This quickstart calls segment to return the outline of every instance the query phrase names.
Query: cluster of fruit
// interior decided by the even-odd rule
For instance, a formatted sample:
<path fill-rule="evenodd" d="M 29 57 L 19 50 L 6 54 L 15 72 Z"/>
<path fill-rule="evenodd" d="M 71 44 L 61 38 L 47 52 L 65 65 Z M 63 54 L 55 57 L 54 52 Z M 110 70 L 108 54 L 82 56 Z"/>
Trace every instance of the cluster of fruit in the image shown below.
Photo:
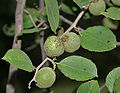
<path fill-rule="evenodd" d="M 100 13 L 105 11 L 106 7 L 106 5 L 104 1 L 105 0 L 95 0 L 91 2 L 89 6 L 89 9 L 90 13 L 96 16 L 100 15 Z M 120 0 L 111 0 L 114 5 L 120 6 Z"/>
<path fill-rule="evenodd" d="M 48 37 L 46 41 L 45 42 L 44 47 L 45 53 L 46 51 L 47 56 L 51 57 L 55 57 L 59 56 L 64 53 L 64 51 L 71 53 L 79 49 L 80 45 L 80 39 L 78 35 L 76 33 L 72 32 L 70 32 L 66 33 L 61 39 L 59 36 L 52 36 Z M 49 67 L 44 67 L 42 68 L 38 71 L 36 75 L 35 80 L 37 83 L 36 85 L 40 88 L 47 88 L 52 86 L 55 81 L 56 77 L 55 71 L 51 68 Z"/>
<path fill-rule="evenodd" d="M 46 51 L 47 56 L 52 57 L 57 57 L 63 54 L 64 52 L 65 51 L 69 53 L 73 53 L 74 52 L 80 48 L 80 39 L 78 35 L 76 33 L 72 32 L 69 32 L 66 34 L 61 38 L 58 36 L 52 36 L 48 37 L 46 41 L 45 42 L 44 47 L 45 53 Z M 40 69 L 37 73 L 35 79 L 37 83 L 37 86 L 40 88 L 47 88 L 52 86 L 56 79 L 56 75 L 53 69 L 49 67 L 44 67 Z M 95 0 L 91 2 L 89 6 L 89 10 L 91 14 L 96 15 L 94 16 L 100 15 L 100 13 L 105 11 L 106 7 L 106 5 L 104 1 L 105 0 Z M 113 4 L 114 4 L 118 6 L 120 6 L 120 0 L 111 0 Z"/>
<path fill-rule="evenodd" d="M 48 37 L 46 41 L 45 42 L 44 47 L 45 53 L 46 51 L 47 56 L 51 57 L 55 57 L 59 56 L 65 52 L 63 51 L 69 52 L 67 53 L 72 53 L 79 49 L 80 47 L 80 39 L 78 35 L 76 33 L 72 32 L 68 32 L 68 33 L 64 35 L 60 40 L 60 38 L 56 36 L 52 36 Z"/>

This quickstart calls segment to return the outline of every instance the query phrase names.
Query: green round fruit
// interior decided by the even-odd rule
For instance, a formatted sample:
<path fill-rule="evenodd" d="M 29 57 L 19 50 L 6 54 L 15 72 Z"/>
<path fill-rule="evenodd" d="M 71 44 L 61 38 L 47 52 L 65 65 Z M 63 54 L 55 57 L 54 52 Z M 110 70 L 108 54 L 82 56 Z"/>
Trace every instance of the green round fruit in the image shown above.
<path fill-rule="evenodd" d="M 80 39 L 76 33 L 72 32 L 69 32 L 62 37 L 62 41 L 64 46 L 64 50 L 67 52 L 72 53 L 79 49 L 80 47 Z"/>
<path fill-rule="evenodd" d="M 56 75 L 54 71 L 49 67 L 44 67 L 40 69 L 37 73 L 35 79 L 37 83 L 36 85 L 40 88 L 48 88 L 52 86 L 56 79 Z"/>
<path fill-rule="evenodd" d="M 60 55 L 64 53 L 64 47 L 61 41 L 58 37 L 54 36 L 50 36 L 50 38 L 49 36 L 45 42 L 44 47 L 45 53 L 46 51 L 47 56 L 52 57 L 60 56 Z"/>
<path fill-rule="evenodd" d="M 3 33 L 8 36 L 14 36 L 15 26 L 15 24 L 12 24 L 9 28 L 8 25 L 4 25 L 3 28 Z"/>
<path fill-rule="evenodd" d="M 113 20 L 109 18 L 104 18 L 103 20 L 103 24 L 104 26 L 109 28 L 113 30 L 114 30 L 118 29 L 119 25 L 119 22 L 115 20 Z"/>
<path fill-rule="evenodd" d="M 96 16 L 100 15 L 100 13 L 105 11 L 106 7 L 106 5 L 104 1 L 105 0 L 97 0 L 95 1 L 90 3 L 89 9 L 90 13 Z"/>
<path fill-rule="evenodd" d="M 120 6 L 120 0 L 112 0 L 112 3 L 115 5 Z"/>

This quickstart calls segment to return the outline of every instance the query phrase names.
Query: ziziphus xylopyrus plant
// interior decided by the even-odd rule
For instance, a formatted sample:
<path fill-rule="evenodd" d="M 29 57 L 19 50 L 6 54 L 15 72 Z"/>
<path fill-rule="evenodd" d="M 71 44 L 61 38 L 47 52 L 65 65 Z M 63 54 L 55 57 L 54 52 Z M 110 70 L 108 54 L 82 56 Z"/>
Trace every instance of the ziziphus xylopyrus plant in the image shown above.
<path fill-rule="evenodd" d="M 106 52 L 114 50 L 119 43 L 116 39 L 117 36 L 115 36 L 114 32 L 109 29 L 115 28 L 116 32 L 119 28 L 115 27 L 119 25 L 120 15 L 120 8 L 115 5 L 119 4 L 120 3 L 115 4 L 113 0 L 112 1 L 112 2 L 101 0 L 73 0 L 73 3 L 74 1 L 76 5 L 75 5 L 70 1 L 71 5 L 67 4 L 68 3 L 61 0 L 60 0 L 59 4 L 57 0 L 45 0 L 45 8 L 42 9 L 44 10 L 38 11 L 37 9 L 33 8 L 25 8 L 26 12 L 24 14 L 24 19 L 23 30 L 18 35 L 16 39 L 17 40 L 19 40 L 22 35 L 27 34 L 31 34 L 35 33 L 35 37 L 37 37 L 38 37 L 39 33 L 46 32 L 43 36 L 41 34 L 39 38 L 37 38 L 36 38 L 40 43 L 42 46 L 41 49 L 42 50 L 41 55 L 44 55 L 44 51 L 46 55 L 46 57 L 37 67 L 33 66 L 32 62 L 28 56 L 25 52 L 19 49 L 12 49 L 8 50 L 2 59 L 5 60 L 14 66 L 18 68 L 26 71 L 31 72 L 35 70 L 35 73 L 32 80 L 28 83 L 28 88 L 31 88 L 31 82 L 35 81 L 37 86 L 40 88 L 50 88 L 51 92 L 49 93 L 72 93 L 74 89 L 73 88 L 74 86 L 70 87 L 71 83 L 68 86 L 69 90 L 63 90 L 57 91 L 57 86 L 60 88 L 59 84 L 57 85 L 57 79 L 58 77 L 62 77 L 60 73 L 60 72 L 64 74 L 67 78 L 74 80 L 79 81 L 78 83 L 81 84 L 79 88 L 76 84 L 75 88 L 78 90 L 74 92 L 77 93 L 100 93 L 99 79 L 100 79 L 99 75 L 100 69 L 96 69 L 100 64 L 96 66 L 94 62 L 89 59 L 85 57 L 81 57 L 84 55 L 85 56 L 82 50 L 82 49 L 86 49 L 86 51 L 92 52 L 96 52 L 96 54 L 102 52 Z M 106 80 L 105 83 L 108 90 L 111 93 L 116 92 L 114 93 L 119 93 L 119 88 L 120 84 L 116 82 L 120 81 L 120 67 L 118 67 L 114 69 L 106 76 Z M 98 21 L 93 18 L 97 15 L 97 19 L 102 18 L 100 19 L 104 20 L 104 24 L 102 25 L 98 25 Z M 71 15 L 66 19 L 63 15 L 62 17 L 64 11 L 67 15 Z M 48 61 L 51 63 L 45 67 L 41 67 Z M 118 24 L 112 24 L 112 28 L 110 22 L 110 20 L 114 21 Z M 71 22 L 69 19 L 73 18 L 71 17 L 75 18 L 75 21 Z M 84 26 L 86 27 L 83 27 L 84 22 L 82 21 L 88 21 Z M 41 38 L 42 38 L 46 39 L 42 41 L 42 44 L 41 43 Z M 57 69 L 59 69 L 59 73 L 55 74 L 56 71 L 57 73 Z M 67 24 L 71 25 L 69 26 L 67 30 Z M 91 23 L 93 22 L 90 20 L 94 20 L 95 23 Z M 103 24 L 100 21 L 99 24 Z M 66 31 L 62 30 L 66 28 Z M 48 31 L 50 31 L 50 34 L 48 34 Z M 77 14 L 78 12 L 81 12 L 77 15 Z M 31 15 L 32 17 L 32 22 L 31 19 Z M 64 24 L 62 23 L 65 22 Z M 57 29 L 60 28 L 59 30 Z M 102 86 L 101 89 L 102 91 Z"/>

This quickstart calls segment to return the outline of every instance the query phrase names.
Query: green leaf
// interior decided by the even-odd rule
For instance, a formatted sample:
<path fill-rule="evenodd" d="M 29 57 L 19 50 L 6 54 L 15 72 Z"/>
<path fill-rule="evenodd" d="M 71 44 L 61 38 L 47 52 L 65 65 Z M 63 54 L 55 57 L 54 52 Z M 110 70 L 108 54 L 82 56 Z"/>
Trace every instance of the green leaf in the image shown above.
<path fill-rule="evenodd" d="M 83 17 L 83 19 L 87 20 L 91 18 L 90 13 L 88 12 L 86 12 Z"/>
<path fill-rule="evenodd" d="M 89 27 L 89 28 L 82 32 L 81 31 L 82 36 L 80 36 L 81 44 L 82 47 L 90 51 L 101 52 L 109 51 L 115 48 L 116 48 L 116 41 L 117 43 L 116 38 L 112 31 L 107 28 L 103 26 L 92 26 L 94 27 Z"/>
<path fill-rule="evenodd" d="M 108 28 L 110 29 L 117 30 L 119 26 L 119 22 L 117 20 L 113 20 L 109 18 L 106 18 L 106 16 L 103 20 L 103 25 Z"/>
<path fill-rule="evenodd" d="M 106 17 L 110 18 L 114 20 L 120 20 L 120 8 L 115 7 L 111 7 L 105 11 L 108 11 L 106 12 L 105 12 L 100 13 Z"/>
<path fill-rule="evenodd" d="M 41 12 L 36 9 L 32 8 L 26 8 L 26 9 L 32 17 L 32 18 L 35 23 L 39 20 L 36 18 L 40 17 L 38 18 L 45 20 L 46 14 L 46 10 L 41 11 Z M 30 28 L 34 26 L 31 20 L 30 19 L 29 15 L 28 14 L 24 12 L 23 24 L 24 28 Z"/>
<path fill-rule="evenodd" d="M 50 90 L 50 93 L 54 93 L 53 89 L 51 92 Z"/>
<path fill-rule="evenodd" d="M 56 35 L 56 29 L 58 28 L 59 22 L 59 10 L 57 0 L 45 0 L 46 8 L 46 10 L 48 18 L 49 23 L 52 30 Z"/>
<path fill-rule="evenodd" d="M 92 80 L 84 83 L 78 88 L 77 93 L 100 93 L 100 90 L 97 80 Z"/>
<path fill-rule="evenodd" d="M 89 0 L 72 0 L 81 8 L 82 8 L 86 6 L 88 6 L 89 2 Z"/>
<path fill-rule="evenodd" d="M 7 52 L 2 59 L 8 62 L 14 66 L 20 69 L 30 72 L 32 72 L 35 68 L 32 64 L 32 63 L 30 59 L 27 55 L 26 53 L 19 49 L 11 49 L 7 51 Z"/>
<path fill-rule="evenodd" d="M 15 24 L 12 24 L 9 28 L 8 25 L 5 24 L 3 27 L 3 33 L 8 36 L 14 36 L 15 26 Z"/>
<path fill-rule="evenodd" d="M 35 37 L 35 42 L 36 44 L 40 44 L 40 34 L 36 34 Z"/>
<path fill-rule="evenodd" d="M 73 6 L 72 9 L 75 13 L 78 9 L 77 7 Z"/>
<path fill-rule="evenodd" d="M 97 77 L 97 69 L 95 64 L 90 60 L 80 56 L 71 56 L 69 57 L 68 57 L 64 59 L 59 63 L 57 65 L 59 69 L 60 69 L 63 74 L 71 79 L 73 79 L 79 81 L 83 81 L 94 78 L 95 77 Z"/>
<path fill-rule="evenodd" d="M 113 7 L 114 6 L 110 1 L 106 0 L 104 0 L 107 6 Z"/>
<path fill-rule="evenodd" d="M 74 15 L 74 13 L 71 8 L 67 5 L 63 3 L 61 4 L 62 8 L 62 11 L 69 14 Z"/>
<path fill-rule="evenodd" d="M 113 93 L 114 88 L 116 87 L 116 88 L 118 87 L 113 85 L 116 85 L 115 81 L 116 83 L 118 80 L 116 79 L 120 78 L 120 67 L 118 67 L 114 69 L 107 75 L 106 81 L 106 85 L 110 93 Z M 117 93 L 116 91 L 115 93 Z M 116 80 L 117 80 L 117 81 L 116 81 Z"/>
<path fill-rule="evenodd" d="M 114 84 L 114 88 L 112 89 L 114 89 L 114 93 L 120 93 L 120 77 L 116 79 Z"/>
<path fill-rule="evenodd" d="M 24 28 L 29 28 L 34 26 L 31 20 L 30 19 L 29 15 L 28 14 L 24 12 L 23 24 Z M 34 22 L 38 21 L 37 20 L 37 10 L 33 8 L 26 8 L 26 9 L 30 14 L 31 15 Z"/>
<path fill-rule="evenodd" d="M 26 29 L 21 31 L 18 35 L 19 36 L 23 35 L 24 34 L 29 34 L 39 32 L 44 29 L 42 28 L 34 28 L 30 29 Z"/>

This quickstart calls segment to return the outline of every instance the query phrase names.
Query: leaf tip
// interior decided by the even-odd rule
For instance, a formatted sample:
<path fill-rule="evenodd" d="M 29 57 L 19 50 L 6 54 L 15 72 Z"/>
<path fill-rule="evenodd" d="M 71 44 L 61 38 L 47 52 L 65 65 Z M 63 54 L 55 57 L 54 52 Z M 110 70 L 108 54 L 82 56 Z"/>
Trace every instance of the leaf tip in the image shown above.
<path fill-rule="evenodd" d="M 0 58 L 3 60 L 5 60 L 5 57 L 2 57 L 4 58 Z"/>
<path fill-rule="evenodd" d="M 94 76 L 98 78 L 98 75 L 97 74 Z"/>

